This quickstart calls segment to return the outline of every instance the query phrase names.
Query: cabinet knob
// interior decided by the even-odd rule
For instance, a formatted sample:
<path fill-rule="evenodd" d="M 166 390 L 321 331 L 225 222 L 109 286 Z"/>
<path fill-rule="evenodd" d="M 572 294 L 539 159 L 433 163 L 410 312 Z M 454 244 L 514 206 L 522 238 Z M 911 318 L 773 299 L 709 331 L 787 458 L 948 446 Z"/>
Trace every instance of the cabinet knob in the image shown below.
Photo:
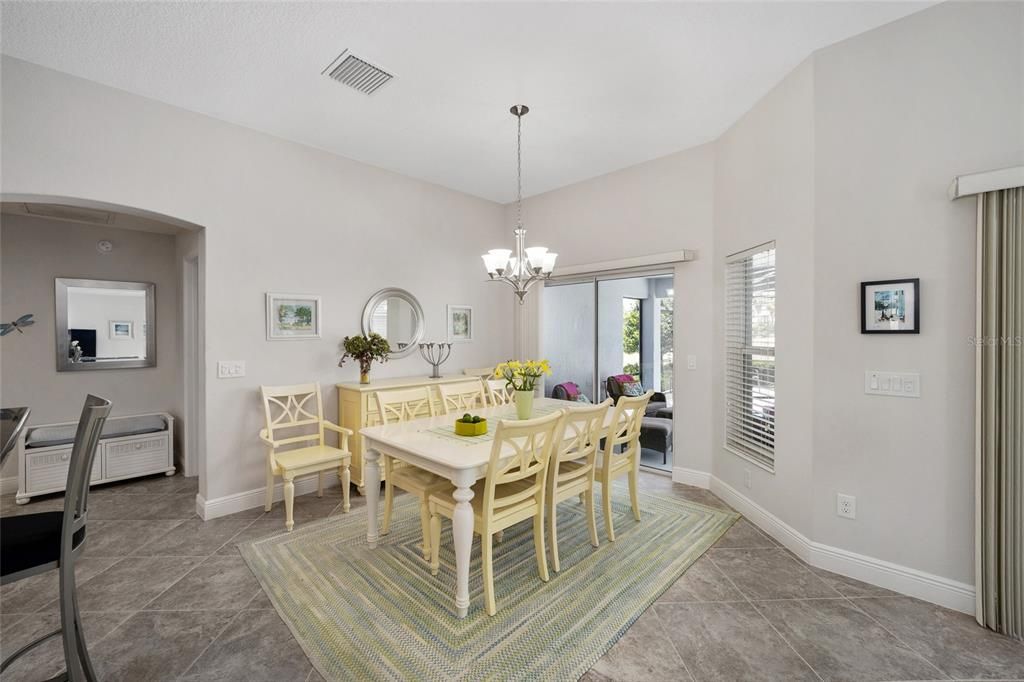
<path fill-rule="evenodd" d="M 64 453 L 66 454 L 61 455 L 61 461 L 67 461 L 69 458 L 69 453 Z"/>
<path fill-rule="evenodd" d="M 142 443 L 136 443 L 135 445 L 135 449 L 137 450 L 142 448 Z"/>

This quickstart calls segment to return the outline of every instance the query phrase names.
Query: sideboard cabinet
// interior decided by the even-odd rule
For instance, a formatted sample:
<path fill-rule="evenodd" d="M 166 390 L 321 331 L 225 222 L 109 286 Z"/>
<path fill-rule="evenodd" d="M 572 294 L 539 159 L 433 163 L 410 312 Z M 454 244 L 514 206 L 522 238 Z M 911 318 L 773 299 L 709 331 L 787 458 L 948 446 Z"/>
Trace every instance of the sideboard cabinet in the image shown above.
<path fill-rule="evenodd" d="M 425 386 L 430 390 L 435 409 L 438 414 L 444 413 L 437 385 L 472 380 L 473 377 L 462 374 L 455 374 L 436 379 L 420 376 L 374 380 L 370 384 L 348 383 L 340 383 L 336 385 L 338 393 L 339 424 L 353 431 L 356 435 L 350 440 L 349 447 L 352 455 L 351 468 L 351 482 L 357 485 L 360 494 L 364 494 L 363 455 L 363 439 L 359 432 L 362 428 L 381 424 L 375 394 L 378 390 L 405 389 Z M 383 467 L 380 476 L 383 478 Z"/>

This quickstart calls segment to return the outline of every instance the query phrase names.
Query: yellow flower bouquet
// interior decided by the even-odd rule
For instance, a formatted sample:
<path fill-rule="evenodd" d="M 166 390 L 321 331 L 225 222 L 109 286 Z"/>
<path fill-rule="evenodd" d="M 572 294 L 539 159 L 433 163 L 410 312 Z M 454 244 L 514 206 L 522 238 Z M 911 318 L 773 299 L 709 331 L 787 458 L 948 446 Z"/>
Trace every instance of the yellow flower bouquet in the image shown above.
<path fill-rule="evenodd" d="M 536 387 L 537 380 L 546 375 L 551 375 L 552 371 L 547 360 L 533 360 L 519 361 L 511 360 L 500 364 L 496 367 L 494 376 L 505 380 L 507 386 L 515 391 L 517 412 L 520 419 L 528 419 L 532 411 L 533 394 Z"/>

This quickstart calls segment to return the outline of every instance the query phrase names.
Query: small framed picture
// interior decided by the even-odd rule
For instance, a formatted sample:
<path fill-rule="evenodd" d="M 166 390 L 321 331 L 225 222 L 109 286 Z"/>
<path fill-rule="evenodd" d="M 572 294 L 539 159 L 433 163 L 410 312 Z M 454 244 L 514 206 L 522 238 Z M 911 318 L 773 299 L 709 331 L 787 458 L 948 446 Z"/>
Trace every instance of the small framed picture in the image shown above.
<path fill-rule="evenodd" d="M 468 342 L 473 340 L 473 311 L 472 307 L 465 305 L 457 305 L 449 304 L 447 307 L 447 323 L 448 341 L 453 342 Z"/>
<path fill-rule="evenodd" d="M 109 337 L 112 339 L 127 339 L 134 338 L 134 325 L 132 321 L 113 321 L 109 321 Z"/>
<path fill-rule="evenodd" d="M 267 340 L 297 340 L 321 337 L 321 298 L 317 296 L 298 294 L 266 293 L 266 330 Z"/>
<path fill-rule="evenodd" d="M 920 318 L 921 300 L 920 281 L 917 277 L 907 279 L 861 282 L 861 333 L 870 334 L 882 334 L 899 333 L 918 334 L 920 330 Z"/>

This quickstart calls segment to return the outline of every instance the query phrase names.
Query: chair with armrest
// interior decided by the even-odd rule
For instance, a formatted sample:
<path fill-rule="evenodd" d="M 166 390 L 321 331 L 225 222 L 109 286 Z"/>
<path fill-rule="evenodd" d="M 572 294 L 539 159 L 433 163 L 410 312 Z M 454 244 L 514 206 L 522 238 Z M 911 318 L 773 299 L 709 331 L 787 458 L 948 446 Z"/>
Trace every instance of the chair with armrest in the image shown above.
<path fill-rule="evenodd" d="M 98 679 L 87 650 L 78 606 L 74 563 L 85 545 L 86 535 L 89 483 L 100 434 L 111 408 L 111 401 L 88 394 L 81 414 L 70 458 L 63 510 L 0 518 L 0 584 L 4 585 L 55 569 L 59 572 L 59 606 L 62 627 L 20 648 L 0 664 L 0 673 L 7 669 L 14 661 L 40 644 L 58 635 L 62 636 L 66 670 L 61 680 L 94 682 Z"/>
<path fill-rule="evenodd" d="M 621 374 L 608 377 L 606 381 L 607 394 L 617 404 L 620 398 L 624 396 L 638 397 L 646 392 L 641 382 L 631 375 L 627 374 Z M 645 411 L 645 415 L 651 417 L 655 416 L 657 412 L 672 409 L 667 407 L 667 399 L 664 393 L 651 391 L 652 396 Z"/>
<path fill-rule="evenodd" d="M 272 509 L 275 476 L 281 476 L 284 482 L 284 497 L 287 531 L 293 530 L 294 478 L 317 473 L 318 479 L 318 497 L 323 496 L 323 472 L 336 470 L 341 483 L 343 498 L 343 513 L 350 510 L 350 494 L 349 490 L 351 454 L 348 449 L 348 438 L 353 435 L 352 431 L 325 420 L 319 383 L 281 386 L 261 386 L 266 428 L 260 431 L 259 437 L 267 446 L 267 475 L 265 511 Z M 325 429 L 338 433 L 339 446 L 335 448 L 326 444 Z"/>

